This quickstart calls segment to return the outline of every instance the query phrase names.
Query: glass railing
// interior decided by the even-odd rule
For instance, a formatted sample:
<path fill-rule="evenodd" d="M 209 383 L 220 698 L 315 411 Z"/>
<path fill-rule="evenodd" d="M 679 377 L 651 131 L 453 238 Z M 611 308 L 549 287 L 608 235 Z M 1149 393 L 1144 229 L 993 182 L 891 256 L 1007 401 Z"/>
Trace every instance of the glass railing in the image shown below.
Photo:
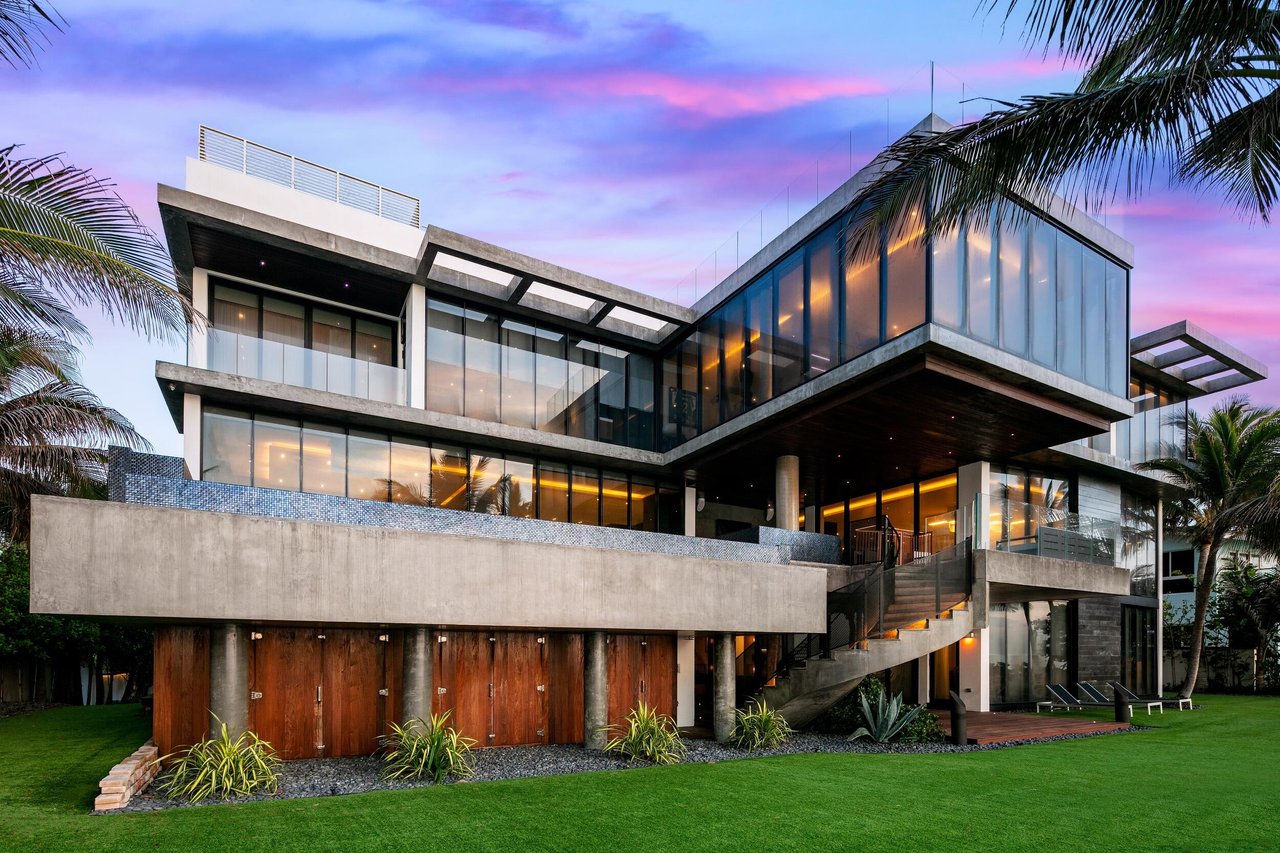
<path fill-rule="evenodd" d="M 1164 457 L 1184 459 L 1186 455 L 1186 430 L 1187 404 L 1182 402 L 1138 412 L 1130 419 L 1116 424 L 1115 456 L 1136 464 Z"/>
<path fill-rule="evenodd" d="M 404 369 L 216 329 L 208 328 L 208 369 L 259 379 L 365 399 L 401 405 L 406 404 L 406 378 Z"/>
<path fill-rule="evenodd" d="M 990 515 L 990 533 L 991 547 L 997 550 L 1118 567 L 1124 546 L 1124 532 L 1120 523 L 1086 516 L 1056 508 L 1024 503 L 993 500 Z"/>

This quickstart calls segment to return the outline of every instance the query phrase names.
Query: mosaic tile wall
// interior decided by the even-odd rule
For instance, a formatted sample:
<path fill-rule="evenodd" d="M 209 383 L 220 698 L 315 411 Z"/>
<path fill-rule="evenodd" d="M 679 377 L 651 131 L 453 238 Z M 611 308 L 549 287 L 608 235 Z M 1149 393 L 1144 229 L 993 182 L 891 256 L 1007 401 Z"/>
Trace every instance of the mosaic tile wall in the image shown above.
<path fill-rule="evenodd" d="M 375 526 L 436 533 L 674 555 L 696 558 L 782 564 L 795 560 L 810 562 L 837 562 L 817 558 L 831 555 L 830 536 L 769 530 L 758 543 L 720 540 L 529 519 L 289 491 L 188 480 L 183 475 L 182 459 L 144 454 L 114 447 L 110 453 L 109 492 L 110 500 L 149 505 L 344 524 Z"/>

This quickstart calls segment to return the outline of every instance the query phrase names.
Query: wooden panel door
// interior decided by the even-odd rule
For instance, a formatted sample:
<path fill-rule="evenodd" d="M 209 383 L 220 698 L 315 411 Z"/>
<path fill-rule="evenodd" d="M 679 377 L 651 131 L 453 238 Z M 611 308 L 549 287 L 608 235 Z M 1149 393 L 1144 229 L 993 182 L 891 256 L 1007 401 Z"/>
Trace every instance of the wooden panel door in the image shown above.
<path fill-rule="evenodd" d="M 379 711 L 379 734 L 389 733 L 387 723 L 391 721 L 402 723 L 401 694 L 403 675 L 403 660 L 404 638 L 402 631 L 391 631 L 389 635 L 389 640 L 384 644 L 385 648 L 382 659 L 383 671 L 382 683 L 386 691 L 386 696 L 380 696 Z"/>
<path fill-rule="evenodd" d="M 645 672 L 642 690 L 644 701 L 662 714 L 675 718 L 676 692 L 676 641 L 673 635 L 650 634 L 644 637 Z"/>
<path fill-rule="evenodd" d="M 321 723 L 322 647 L 317 635 L 322 632 L 315 628 L 279 628 L 263 627 L 260 639 L 252 642 L 250 661 L 250 690 L 258 697 L 250 700 L 250 728 L 272 745 L 281 758 L 290 759 L 315 757 L 320 754 L 319 745 L 324 743 Z"/>
<path fill-rule="evenodd" d="M 638 704 L 642 697 L 640 688 L 644 673 L 642 636 L 631 634 L 610 634 L 607 642 L 608 721 L 611 726 L 624 724 L 627 716 Z"/>
<path fill-rule="evenodd" d="M 371 630 L 325 629 L 322 643 L 322 754 L 330 757 L 369 754 L 376 750 L 380 724 L 381 698 L 378 692 L 384 688 L 384 662 L 385 644 L 379 640 L 379 632 Z"/>
<path fill-rule="evenodd" d="M 545 676 L 542 638 L 535 633 L 506 631 L 494 633 L 493 700 L 494 738 L 490 745 L 511 745 L 543 743 L 547 726 L 545 695 Z"/>
<path fill-rule="evenodd" d="M 493 646 L 488 632 L 474 632 L 453 631 L 441 633 L 446 642 L 437 642 L 437 653 L 435 670 L 437 686 L 446 690 L 443 694 L 437 690 L 435 713 L 451 712 L 449 724 L 462 734 L 475 740 L 478 746 L 490 746 L 492 715 L 491 684 L 492 680 Z"/>
<path fill-rule="evenodd" d="M 191 745 L 205 736 L 208 728 L 208 711 L 210 696 L 210 663 L 209 632 L 207 628 L 174 626 L 160 626 L 155 629 L 153 645 L 154 687 L 153 712 L 153 736 L 161 756 Z"/>
<path fill-rule="evenodd" d="M 547 735 L 546 743 L 582 743 L 584 739 L 584 683 L 583 634 L 547 634 L 544 654 L 546 677 Z"/>

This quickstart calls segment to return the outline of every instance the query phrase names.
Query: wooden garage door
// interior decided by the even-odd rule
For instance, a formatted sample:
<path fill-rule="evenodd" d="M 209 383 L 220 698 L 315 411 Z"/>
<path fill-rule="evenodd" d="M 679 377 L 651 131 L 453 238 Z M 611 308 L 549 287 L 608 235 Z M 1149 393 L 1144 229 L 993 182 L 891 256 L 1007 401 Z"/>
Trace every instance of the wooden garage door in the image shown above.
<path fill-rule="evenodd" d="M 333 756 L 370 754 L 377 749 L 377 738 L 381 730 L 382 698 L 379 693 L 385 686 L 384 657 L 385 645 L 377 633 L 369 631 L 327 629 L 322 645 L 322 708 L 323 754 Z"/>
<path fill-rule="evenodd" d="M 451 631 L 439 633 L 436 650 L 435 682 L 437 690 L 434 712 L 451 711 L 451 725 L 481 746 L 519 745 L 547 742 L 549 704 L 545 636 L 529 632 L 503 631 L 488 632 Z M 578 692 L 581 692 L 581 641 L 578 645 Z M 572 731 L 570 722 L 564 718 L 561 725 Z M 576 728 L 581 741 L 581 719 Z"/>
<path fill-rule="evenodd" d="M 496 632 L 494 636 L 493 701 L 494 737 L 490 744 L 497 746 L 540 743 L 545 741 L 547 722 L 546 694 L 543 652 L 545 645 L 544 637 L 526 632 Z"/>
<path fill-rule="evenodd" d="M 674 635 L 642 634 L 615 634 L 608 637 L 608 718 L 610 725 L 619 725 L 625 722 L 627 715 L 642 702 L 661 713 L 675 718 L 675 665 L 676 658 L 675 639 Z"/>
<path fill-rule="evenodd" d="M 547 634 L 544 654 L 546 675 L 547 733 L 546 742 L 551 743 L 582 743 L 584 739 L 583 674 L 583 635 L 571 634 Z"/>
<path fill-rule="evenodd" d="M 479 747 L 490 745 L 489 735 L 492 721 L 492 703 L 490 691 L 493 651 L 489 633 L 451 631 L 440 633 L 436 647 L 435 680 L 437 691 L 434 704 L 435 713 L 450 712 L 450 725 L 465 736 L 474 739 Z"/>
<path fill-rule="evenodd" d="M 210 690 L 210 654 L 208 629 L 197 627 L 163 626 L 155 628 L 153 652 L 154 681 L 153 718 L 153 736 L 160 754 L 165 755 L 192 744 L 204 737 L 207 731 Z"/>

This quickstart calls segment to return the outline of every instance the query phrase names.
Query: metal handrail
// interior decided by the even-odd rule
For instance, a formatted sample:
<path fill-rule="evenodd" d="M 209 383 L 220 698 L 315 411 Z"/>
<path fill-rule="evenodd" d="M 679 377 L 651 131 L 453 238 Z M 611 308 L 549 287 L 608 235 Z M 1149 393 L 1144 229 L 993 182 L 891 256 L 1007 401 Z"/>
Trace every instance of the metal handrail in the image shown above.
<path fill-rule="evenodd" d="M 235 135 L 201 125 L 199 129 L 198 159 L 322 198 L 416 228 L 420 227 L 420 199 L 341 172 Z"/>

